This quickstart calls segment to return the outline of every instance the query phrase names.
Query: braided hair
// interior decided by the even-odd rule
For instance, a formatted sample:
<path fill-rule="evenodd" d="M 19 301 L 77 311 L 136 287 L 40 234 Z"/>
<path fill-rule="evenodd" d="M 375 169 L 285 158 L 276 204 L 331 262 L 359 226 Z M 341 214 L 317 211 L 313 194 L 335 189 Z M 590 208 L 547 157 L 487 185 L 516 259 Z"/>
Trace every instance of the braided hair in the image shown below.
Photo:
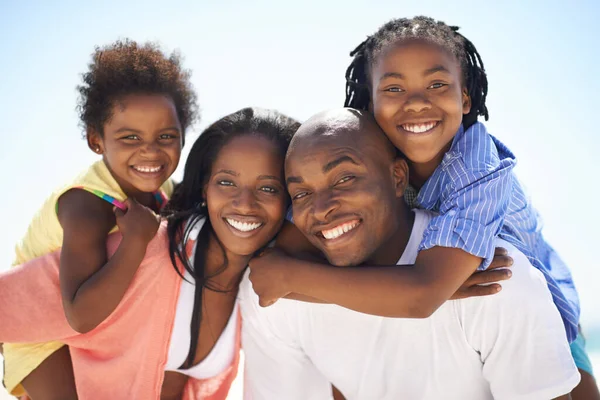
<path fill-rule="evenodd" d="M 349 55 L 354 58 L 346 71 L 346 96 L 344 106 L 364 110 L 368 109 L 370 101 L 369 72 L 372 65 L 383 50 L 387 47 L 405 39 L 421 39 L 441 46 L 446 49 L 458 59 L 463 75 L 463 82 L 466 87 L 472 103 L 471 111 L 463 116 L 463 124 L 466 129 L 477 121 L 477 116 L 484 116 L 485 120 L 490 117 L 485 103 L 488 90 L 488 83 L 482 60 L 473 43 L 458 32 L 458 27 L 449 25 L 431 18 L 422 16 L 418 16 L 411 19 L 405 18 L 395 19 L 380 27 L 378 31 L 357 46 Z"/>

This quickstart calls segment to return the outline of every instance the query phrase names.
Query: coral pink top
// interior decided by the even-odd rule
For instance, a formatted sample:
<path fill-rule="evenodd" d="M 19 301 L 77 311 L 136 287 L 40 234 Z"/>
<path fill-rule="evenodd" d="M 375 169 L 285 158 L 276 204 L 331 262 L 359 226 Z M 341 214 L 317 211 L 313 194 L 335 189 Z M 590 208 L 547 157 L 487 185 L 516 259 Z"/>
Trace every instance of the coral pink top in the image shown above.
<path fill-rule="evenodd" d="M 155 237 L 148 245 L 145 257 L 121 302 L 112 314 L 94 330 L 85 334 L 79 334 L 70 327 L 63 312 L 59 283 L 60 250 L 36 259 L 0 274 L 0 343 L 15 342 L 41 342 L 57 340 L 70 346 L 78 395 L 81 400 L 128 399 L 158 399 L 160 395 L 181 282 L 181 278 L 174 269 L 169 258 L 166 224 L 162 224 Z M 184 392 L 183 400 L 213 400 L 226 399 L 230 386 L 237 373 L 239 358 L 241 321 L 237 321 L 236 354 L 229 368 L 218 375 L 205 380 L 189 379 Z M 110 234 L 107 243 L 109 257 L 115 252 L 121 240 L 121 234 Z M 187 246 L 188 253 L 196 242 L 189 240 Z"/>

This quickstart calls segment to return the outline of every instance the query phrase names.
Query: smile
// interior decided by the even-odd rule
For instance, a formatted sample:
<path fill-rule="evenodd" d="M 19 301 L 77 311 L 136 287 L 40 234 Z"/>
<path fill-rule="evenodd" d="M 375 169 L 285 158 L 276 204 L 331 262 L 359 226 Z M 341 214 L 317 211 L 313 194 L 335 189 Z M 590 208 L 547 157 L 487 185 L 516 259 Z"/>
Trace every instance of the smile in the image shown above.
<path fill-rule="evenodd" d="M 262 226 L 263 224 L 259 222 L 251 222 L 253 223 L 238 221 L 237 220 L 230 218 L 225 218 L 226 222 L 232 227 L 237 230 L 243 232 L 250 232 L 255 230 Z"/>
<path fill-rule="evenodd" d="M 360 224 L 360 220 L 354 220 L 342 224 L 330 229 L 321 231 L 321 233 L 325 239 L 330 240 L 335 239 L 349 232 L 354 229 Z"/>
<path fill-rule="evenodd" d="M 141 166 L 133 165 L 132 168 L 137 171 L 143 173 L 156 173 L 164 169 L 164 165 L 154 166 Z"/>
<path fill-rule="evenodd" d="M 416 124 L 404 124 L 400 125 L 403 130 L 413 133 L 425 133 L 431 130 L 436 127 L 439 123 L 439 121 L 433 121 L 429 122 Z"/>

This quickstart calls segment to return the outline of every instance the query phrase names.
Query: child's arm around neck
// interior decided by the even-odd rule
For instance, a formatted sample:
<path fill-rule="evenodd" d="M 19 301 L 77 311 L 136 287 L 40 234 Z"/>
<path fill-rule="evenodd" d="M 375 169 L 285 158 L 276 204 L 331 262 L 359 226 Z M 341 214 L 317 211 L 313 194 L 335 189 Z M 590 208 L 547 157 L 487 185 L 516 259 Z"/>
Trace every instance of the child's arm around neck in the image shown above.
<path fill-rule="evenodd" d="M 322 302 L 336 304 L 359 312 L 387 317 L 414 318 L 426 318 L 448 299 L 494 294 L 500 286 L 475 286 L 509 278 L 511 274 L 503 270 L 491 270 L 474 274 L 482 259 L 458 249 L 438 247 L 420 252 L 414 266 L 384 266 L 378 265 L 354 267 L 334 267 L 316 259 L 306 260 L 305 253 L 319 253 L 303 236 L 295 226 L 288 224 L 278 238 L 277 246 L 284 251 L 295 256 L 300 254 L 303 259 L 289 257 L 281 251 L 272 252 L 250 261 L 250 278 L 263 306 L 271 305 L 281 296 L 308 301 L 313 298 Z M 492 268 L 511 266 L 512 260 L 501 251 Z"/>

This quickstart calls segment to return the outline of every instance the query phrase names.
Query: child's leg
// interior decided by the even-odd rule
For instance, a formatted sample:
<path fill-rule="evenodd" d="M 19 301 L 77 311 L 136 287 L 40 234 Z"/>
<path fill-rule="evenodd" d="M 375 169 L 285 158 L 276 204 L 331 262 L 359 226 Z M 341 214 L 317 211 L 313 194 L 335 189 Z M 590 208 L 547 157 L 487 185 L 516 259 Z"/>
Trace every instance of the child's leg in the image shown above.
<path fill-rule="evenodd" d="M 591 362 L 585 349 L 585 341 L 581 333 L 571 345 L 571 350 L 575 363 L 578 368 L 581 375 L 581 380 L 578 386 L 574 388 L 571 394 L 573 400 L 600 400 L 600 393 L 596 382 L 594 378 Z"/>
<path fill-rule="evenodd" d="M 64 346 L 47 358 L 33 371 L 21 382 L 31 400 L 73 400 L 77 399 L 73 370 L 71 359 L 68 346 Z"/>

